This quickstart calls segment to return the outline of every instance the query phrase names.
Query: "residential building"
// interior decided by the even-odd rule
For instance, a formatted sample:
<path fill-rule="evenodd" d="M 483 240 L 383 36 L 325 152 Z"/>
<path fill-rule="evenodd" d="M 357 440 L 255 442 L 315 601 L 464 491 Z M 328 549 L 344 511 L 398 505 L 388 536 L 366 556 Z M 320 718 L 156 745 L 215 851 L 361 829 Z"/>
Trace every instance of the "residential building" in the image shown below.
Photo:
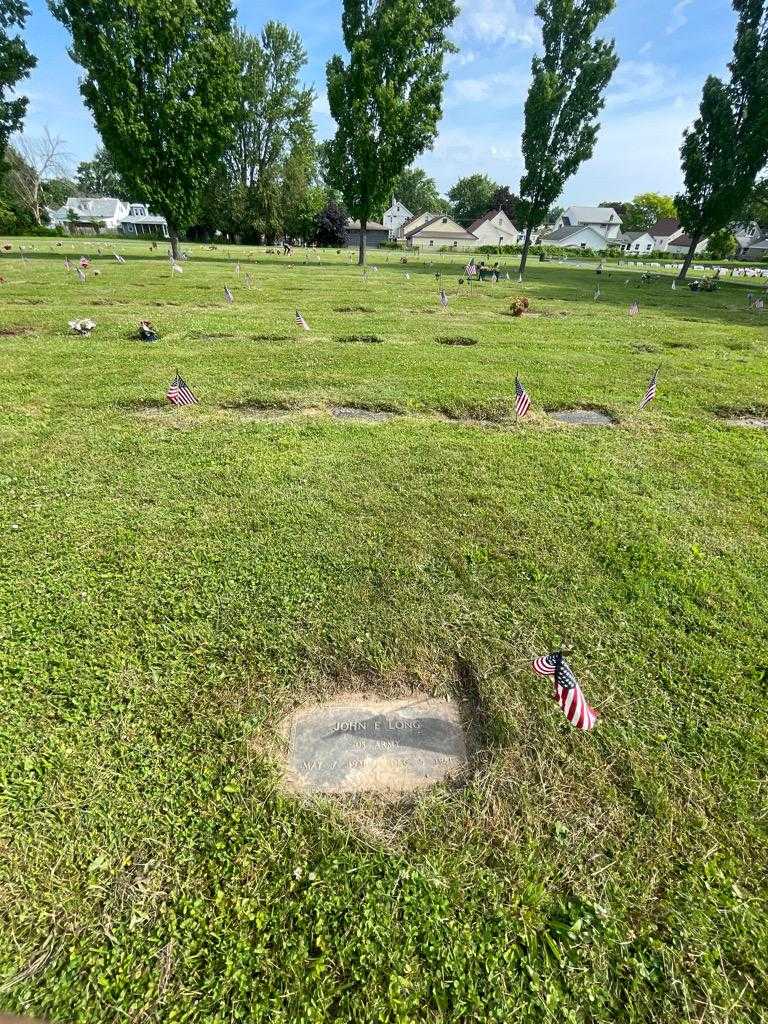
<path fill-rule="evenodd" d="M 690 246 L 690 238 L 685 245 L 679 241 L 682 237 L 687 237 L 679 221 L 674 218 L 665 218 L 658 221 L 648 229 L 648 233 L 654 238 L 654 250 L 660 252 L 669 252 L 673 254 L 680 254 L 687 251 Z M 696 253 L 703 252 L 709 239 L 704 239 L 696 246 Z"/>
<path fill-rule="evenodd" d="M 617 240 L 623 253 L 639 255 L 646 255 L 653 252 L 655 245 L 653 236 L 647 231 L 620 232 Z"/>
<path fill-rule="evenodd" d="M 764 233 L 756 222 L 751 222 L 747 224 L 738 224 L 733 226 L 733 233 L 738 245 L 738 249 L 736 254 L 738 258 L 744 258 L 751 247 L 761 242 L 764 237 Z"/>
<path fill-rule="evenodd" d="M 373 221 L 368 221 L 366 227 L 366 248 L 378 248 L 382 242 L 387 242 L 389 239 L 389 230 L 381 223 Z M 346 247 L 359 248 L 360 240 L 361 225 L 359 220 L 350 220 L 346 227 Z"/>
<path fill-rule="evenodd" d="M 121 220 L 119 226 L 119 231 L 127 236 L 140 237 L 148 236 L 152 237 L 169 238 L 168 224 L 164 217 L 152 214 L 144 204 L 131 204 L 128 215 Z"/>
<path fill-rule="evenodd" d="M 473 222 L 467 230 L 476 236 L 480 245 L 505 246 L 517 245 L 519 238 L 519 233 L 505 212 L 500 210 L 491 210 Z"/>
<path fill-rule="evenodd" d="M 607 239 L 612 240 L 617 239 L 622 227 L 622 221 L 618 214 L 613 208 L 605 207 L 593 207 L 569 206 L 561 215 L 555 225 L 555 229 L 576 227 L 581 226 L 589 227 L 600 233 Z"/>
<path fill-rule="evenodd" d="M 424 212 L 414 216 L 399 227 L 397 234 L 397 238 L 403 240 L 408 233 L 432 220 L 436 215 L 429 212 Z"/>
<path fill-rule="evenodd" d="M 54 227 L 61 227 L 81 233 L 95 233 L 101 230 L 116 231 L 121 220 L 129 214 L 130 205 L 122 200 L 111 198 L 68 197 L 63 206 L 58 209 L 47 211 L 50 223 Z"/>
<path fill-rule="evenodd" d="M 768 236 L 760 241 L 756 242 L 747 249 L 744 255 L 744 258 L 754 261 L 768 259 Z"/>
<path fill-rule="evenodd" d="M 608 240 L 602 232 L 589 225 L 560 226 L 540 239 L 540 245 L 581 250 L 592 250 L 602 252 L 607 250 L 609 246 Z"/>
<path fill-rule="evenodd" d="M 385 212 L 383 216 L 383 225 L 388 229 L 390 240 L 396 239 L 399 228 L 412 219 L 413 215 L 400 201 L 393 197 L 391 206 Z"/>
<path fill-rule="evenodd" d="M 432 248 L 436 249 L 447 247 L 455 249 L 475 249 L 478 245 L 478 238 L 468 231 L 447 215 L 438 215 L 408 231 L 405 237 L 406 246 L 425 249 Z"/>

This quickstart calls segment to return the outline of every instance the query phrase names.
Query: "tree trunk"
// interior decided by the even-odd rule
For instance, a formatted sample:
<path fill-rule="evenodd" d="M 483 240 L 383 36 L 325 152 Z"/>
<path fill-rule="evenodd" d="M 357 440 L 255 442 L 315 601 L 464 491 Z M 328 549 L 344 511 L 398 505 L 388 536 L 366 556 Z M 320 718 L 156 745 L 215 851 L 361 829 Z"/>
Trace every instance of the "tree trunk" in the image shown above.
<path fill-rule="evenodd" d="M 519 275 L 523 275 L 525 271 L 530 244 L 532 231 L 532 225 L 527 225 L 525 237 L 519 268 Z"/>
<path fill-rule="evenodd" d="M 359 249 L 358 266 L 364 266 L 366 261 L 366 242 L 367 220 L 367 216 L 360 219 L 360 232 Z"/>
<path fill-rule="evenodd" d="M 693 259 L 697 245 L 699 244 L 700 239 L 694 236 L 692 239 L 690 248 L 684 259 L 684 261 L 677 279 L 679 281 L 684 281 Z"/>
<path fill-rule="evenodd" d="M 170 231 L 169 230 L 170 238 L 172 257 L 175 261 L 179 259 L 179 248 L 178 243 L 179 241 L 177 229 L 169 227 Z"/>

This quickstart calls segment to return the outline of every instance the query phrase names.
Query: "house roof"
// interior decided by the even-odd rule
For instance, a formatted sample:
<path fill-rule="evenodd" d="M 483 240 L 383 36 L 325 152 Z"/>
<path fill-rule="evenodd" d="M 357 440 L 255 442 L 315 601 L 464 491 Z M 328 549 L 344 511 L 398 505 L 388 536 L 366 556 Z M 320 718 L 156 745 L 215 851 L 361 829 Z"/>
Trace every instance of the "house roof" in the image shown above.
<path fill-rule="evenodd" d="M 163 216 L 148 214 L 146 215 L 131 215 L 120 219 L 121 224 L 127 223 L 140 224 L 165 224 L 166 220 Z"/>
<path fill-rule="evenodd" d="M 366 225 L 366 230 L 374 230 L 387 231 L 390 230 L 382 224 L 374 221 L 368 221 Z M 355 230 L 359 231 L 361 228 L 361 224 L 359 220 L 349 220 L 346 226 L 346 230 Z"/>
<path fill-rule="evenodd" d="M 607 240 L 598 232 L 594 228 L 590 228 L 589 225 L 579 224 L 580 225 L 564 226 L 556 229 L 544 237 L 542 241 L 545 244 L 551 241 L 562 241 L 573 235 L 586 230 L 590 230 L 603 241 Z"/>
<path fill-rule="evenodd" d="M 413 215 L 403 203 L 395 197 L 393 195 L 391 205 L 387 211 L 387 213 L 393 210 L 399 206 L 401 212 L 406 213 L 410 219 Z"/>
<path fill-rule="evenodd" d="M 768 237 L 758 241 L 754 242 L 750 244 L 749 249 L 763 249 L 768 250 Z"/>
<path fill-rule="evenodd" d="M 621 232 L 617 240 L 623 242 L 633 242 L 644 236 L 652 237 L 649 231 L 641 231 Z"/>
<path fill-rule="evenodd" d="M 438 214 L 412 231 L 405 233 L 407 238 L 411 238 L 419 234 L 424 233 L 429 234 L 428 229 L 433 225 L 439 221 L 451 222 L 458 230 L 453 232 L 449 231 L 446 232 L 432 233 L 437 235 L 441 238 L 477 241 L 476 237 L 469 231 L 463 228 L 445 214 Z"/>
<path fill-rule="evenodd" d="M 70 210 L 81 219 L 88 219 L 93 218 L 106 219 L 118 216 L 122 208 L 129 205 L 118 199 L 109 197 L 96 198 L 80 197 L 68 197 L 65 203 L 59 210 L 55 211 L 56 216 L 66 218 Z"/>
<path fill-rule="evenodd" d="M 655 237 L 672 237 L 682 230 L 679 220 L 672 218 L 665 218 L 659 220 L 648 229 L 648 233 Z"/>
<path fill-rule="evenodd" d="M 682 247 L 689 248 L 693 240 L 685 234 L 681 234 L 670 240 L 669 244 L 676 247 Z"/>
<path fill-rule="evenodd" d="M 618 214 L 613 208 L 607 207 L 570 206 L 564 212 L 564 214 L 571 214 L 582 224 L 593 224 L 597 223 L 602 224 L 621 223 L 621 219 Z"/>

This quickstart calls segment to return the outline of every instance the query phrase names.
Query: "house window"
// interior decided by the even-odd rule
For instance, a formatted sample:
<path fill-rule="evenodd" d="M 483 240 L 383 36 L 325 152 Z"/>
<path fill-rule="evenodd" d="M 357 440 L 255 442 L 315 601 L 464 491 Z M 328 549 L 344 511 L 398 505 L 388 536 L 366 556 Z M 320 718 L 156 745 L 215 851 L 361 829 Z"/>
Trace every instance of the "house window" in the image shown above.
<path fill-rule="evenodd" d="M 434 244 L 434 239 L 430 239 L 429 242 L 429 246 L 433 246 Z"/>
<path fill-rule="evenodd" d="M 458 242 L 459 241 L 455 240 L 453 242 L 453 247 L 456 248 L 457 248 L 458 244 Z"/>

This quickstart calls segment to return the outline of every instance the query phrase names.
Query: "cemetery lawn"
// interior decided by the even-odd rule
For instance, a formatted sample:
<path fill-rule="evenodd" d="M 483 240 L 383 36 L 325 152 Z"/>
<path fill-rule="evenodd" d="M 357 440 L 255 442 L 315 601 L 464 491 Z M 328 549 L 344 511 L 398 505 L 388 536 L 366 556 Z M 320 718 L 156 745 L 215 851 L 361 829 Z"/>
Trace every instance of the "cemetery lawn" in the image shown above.
<path fill-rule="evenodd" d="M 702 295 L 619 268 L 598 281 L 593 270 L 534 263 L 525 287 L 532 315 L 507 316 L 518 283 L 460 287 L 462 257 L 433 256 L 434 265 L 373 252 L 367 283 L 345 254 L 279 257 L 257 250 L 195 247 L 180 276 L 147 243 L 28 240 L 24 263 L 16 241 L 0 258 L 0 675 L 0 1010 L 77 1024 L 262 1024 L 461 1022 L 755 1022 L 768 1020 L 768 858 L 766 824 L 768 637 L 768 434 L 725 422 L 724 415 L 768 415 L 768 315 L 747 312 L 748 280 Z M 465 778 L 408 800 L 298 798 L 280 789 L 278 726 L 291 709 L 352 690 L 399 697 L 414 690 L 461 701 L 470 731 L 471 763 Z M 571 729 L 528 660 L 562 646 L 601 721 L 590 735 Z M 546 411 L 575 405 L 607 411 L 614 428 L 558 426 Z M 163 396 L 177 367 L 201 404 L 172 410 Z M 397 413 L 384 423 L 335 418 L 328 409 L 338 405 Z M 529 419 L 513 423 L 515 371 L 534 400 Z M 85 253 L 94 259 L 83 286 L 62 264 Z M 155 345 L 134 340 L 138 320 L 148 316 L 161 333 Z M 636 408 L 657 365 L 659 398 L 641 415 Z M 66 322 L 80 316 L 98 321 L 92 337 L 72 337 Z M 450 300 L 447 312 L 438 305 L 438 269 Z M 476 345 L 438 344 L 442 337 L 476 339 Z M 297 306 L 312 330 L 296 328 Z"/>

